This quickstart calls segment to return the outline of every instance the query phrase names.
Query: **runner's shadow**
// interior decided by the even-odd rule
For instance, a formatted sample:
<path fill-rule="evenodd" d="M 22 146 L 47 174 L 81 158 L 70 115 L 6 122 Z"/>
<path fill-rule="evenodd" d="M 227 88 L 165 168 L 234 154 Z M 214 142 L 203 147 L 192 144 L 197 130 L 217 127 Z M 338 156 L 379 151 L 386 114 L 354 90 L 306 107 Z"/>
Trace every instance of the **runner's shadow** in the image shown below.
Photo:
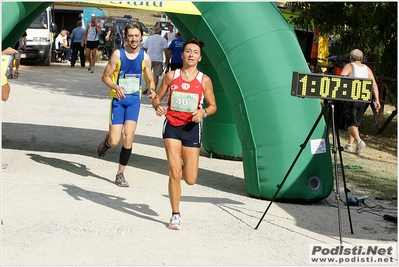
<path fill-rule="evenodd" d="M 150 209 L 149 205 L 145 204 L 134 204 L 126 203 L 124 198 L 119 197 L 114 195 L 109 195 L 97 192 L 89 191 L 76 186 L 75 185 L 61 184 L 65 188 L 64 191 L 76 200 L 80 201 L 83 199 L 85 199 L 112 209 L 132 215 L 142 219 L 158 222 L 166 226 L 167 226 L 167 223 L 150 217 L 151 216 L 159 216 L 156 212 Z"/>
<path fill-rule="evenodd" d="M 83 177 L 94 177 L 108 182 L 113 183 L 113 182 L 106 178 L 97 175 L 91 172 L 89 168 L 86 167 L 86 165 L 80 163 L 63 160 L 61 159 L 45 157 L 37 154 L 27 154 L 31 159 L 39 163 L 47 165 L 67 171 Z"/>
<path fill-rule="evenodd" d="M 71 127 L 40 125 L 15 123 L 6 122 L 2 124 L 2 148 L 9 149 L 37 152 L 49 152 L 69 154 L 77 154 L 82 156 L 93 157 L 97 158 L 95 150 L 98 144 L 97 140 L 103 140 L 106 132 L 97 130 L 85 129 Z M 197 184 L 203 185 L 209 187 L 219 190 L 243 196 L 248 196 L 245 188 L 244 179 L 199 167 Z M 157 173 L 168 176 L 168 170 L 166 160 L 138 154 L 134 152 L 128 166 Z M 63 169 L 82 176 L 92 176 L 108 182 L 114 183 L 105 178 L 92 173 L 86 166 L 73 162 L 64 161 L 57 159 L 42 157 L 36 154 L 31 154 L 36 156 L 32 159 L 44 164 Z M 155 147 L 163 148 L 163 142 L 161 138 L 139 135 L 135 135 L 135 144 L 143 144 Z M 100 160 L 112 162 L 118 162 L 121 143 L 117 146 L 110 149 L 106 157 Z M 201 156 L 207 156 L 205 151 L 201 148 Z M 70 139 L 79 141 L 73 142 L 69 142 Z"/>
<path fill-rule="evenodd" d="M 221 197 L 208 197 L 188 196 L 181 196 L 181 202 L 185 202 L 209 203 L 217 207 L 234 218 L 242 223 L 246 224 L 247 226 L 251 227 L 251 225 L 250 225 L 241 218 L 238 216 L 234 214 L 237 213 L 241 213 L 241 214 L 245 213 L 245 203 L 227 198 Z M 162 195 L 167 198 L 170 196 L 166 195 Z M 237 205 L 242 205 L 239 207 L 235 205 Z"/>
<path fill-rule="evenodd" d="M 245 205 L 243 204 L 245 203 L 234 200 L 227 198 L 221 197 L 223 198 L 215 197 L 208 197 L 190 196 L 186 196 L 182 195 L 181 197 L 181 201 L 184 202 L 189 202 L 208 203 L 220 205 L 230 204 L 237 205 Z M 170 196 L 166 195 L 163 195 L 163 196 L 168 198 Z"/>

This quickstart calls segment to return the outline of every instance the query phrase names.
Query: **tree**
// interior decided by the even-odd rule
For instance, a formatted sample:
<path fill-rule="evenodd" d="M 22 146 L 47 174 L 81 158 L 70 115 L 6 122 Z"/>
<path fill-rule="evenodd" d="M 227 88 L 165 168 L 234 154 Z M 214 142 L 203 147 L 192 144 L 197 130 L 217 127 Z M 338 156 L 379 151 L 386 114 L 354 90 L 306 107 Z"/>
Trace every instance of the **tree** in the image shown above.
<path fill-rule="evenodd" d="M 384 122 L 384 103 L 387 97 L 392 104 L 397 108 L 397 101 L 396 97 L 397 89 L 397 2 L 285 2 L 290 9 L 299 16 L 292 21 L 297 27 L 308 30 L 313 30 L 315 24 L 317 25 L 319 34 L 331 36 L 334 41 L 331 52 L 337 55 L 346 55 L 355 48 L 362 50 L 369 58 L 374 57 L 375 64 L 373 69 L 379 85 L 381 109 L 377 112 L 371 104 L 377 126 L 377 133 L 381 133 L 397 113 L 396 109 Z"/>
<path fill-rule="evenodd" d="M 397 2 L 286 2 L 293 12 L 300 15 L 292 21 L 297 27 L 308 30 L 313 30 L 313 25 L 317 25 L 320 34 L 332 36 L 334 43 L 332 48 L 332 52 L 337 55 L 346 55 L 356 47 L 363 51 L 365 55 L 375 55 L 377 59 L 374 70 L 377 76 L 381 76 L 397 78 Z"/>

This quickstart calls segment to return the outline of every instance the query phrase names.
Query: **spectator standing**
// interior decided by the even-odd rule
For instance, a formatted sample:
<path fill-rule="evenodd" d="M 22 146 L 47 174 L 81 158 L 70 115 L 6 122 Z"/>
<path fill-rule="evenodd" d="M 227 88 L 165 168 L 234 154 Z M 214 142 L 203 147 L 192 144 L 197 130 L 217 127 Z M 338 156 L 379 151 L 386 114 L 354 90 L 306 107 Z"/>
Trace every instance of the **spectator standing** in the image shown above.
<path fill-rule="evenodd" d="M 176 39 L 175 33 L 174 31 L 174 27 L 171 23 L 168 27 L 169 32 L 165 33 L 164 37 L 165 37 L 167 41 L 167 45 L 169 46 L 171 42 L 175 39 Z"/>
<path fill-rule="evenodd" d="M 26 41 L 27 34 L 25 31 L 24 34 L 22 36 L 15 45 L 14 48 L 17 52 L 18 53 L 14 54 L 9 55 L 12 57 L 9 66 L 9 72 L 8 79 L 17 79 L 19 76 L 19 70 L 21 57 L 22 51 L 26 52 L 26 45 L 27 39 Z M 15 59 L 15 72 L 13 75 L 14 61 Z"/>
<path fill-rule="evenodd" d="M 172 71 L 178 69 L 182 68 L 183 65 L 182 52 L 184 41 L 182 37 L 180 32 L 176 32 L 176 39 L 173 40 L 170 44 L 168 48 L 166 59 L 166 62 L 170 62 L 170 68 Z"/>
<path fill-rule="evenodd" d="M 366 147 L 366 143 L 361 139 L 358 127 L 360 126 L 362 120 L 366 105 L 367 104 L 363 102 L 349 101 L 343 101 L 344 110 L 345 126 L 348 130 L 349 134 L 349 139 L 348 143 L 344 148 L 349 151 L 355 151 L 358 155 Z M 363 55 L 362 51 L 358 49 L 355 49 L 350 52 L 350 60 L 351 62 L 345 65 L 341 73 L 341 75 L 345 76 L 363 78 L 369 78 L 373 80 L 373 94 L 374 98 L 373 102 L 376 110 L 380 109 L 379 97 L 379 93 L 378 86 L 375 80 L 372 70 L 366 65 L 362 63 Z M 353 148 L 354 141 L 356 141 L 356 149 Z"/>
<path fill-rule="evenodd" d="M 2 78 L 2 101 L 7 101 L 9 97 L 10 91 L 10 86 L 8 82 L 7 78 L 4 73 L 5 73 L 6 69 L 5 71 L 2 66 L 2 73 L 3 71 Z"/>
<path fill-rule="evenodd" d="M 102 38 L 105 43 L 109 40 L 111 32 L 111 28 L 108 26 L 104 24 L 106 24 L 106 20 L 105 19 L 101 19 L 100 23 L 101 27 L 101 36 Z"/>
<path fill-rule="evenodd" d="M 122 47 L 123 40 L 122 36 L 123 34 L 121 26 L 115 23 L 114 30 L 114 44 L 113 51 Z"/>
<path fill-rule="evenodd" d="M 89 63 L 88 71 L 89 71 L 94 74 L 94 69 L 96 61 L 96 54 L 99 44 L 99 37 L 101 34 L 101 26 L 97 21 L 96 16 L 92 16 L 90 22 L 86 29 L 85 34 L 82 41 L 82 47 L 86 42 L 86 56 Z"/>
<path fill-rule="evenodd" d="M 72 52 L 71 63 L 71 67 L 74 67 L 77 59 L 77 55 L 79 51 L 80 61 L 81 67 L 84 68 L 85 64 L 84 43 L 82 43 L 83 38 L 85 33 L 85 29 L 82 26 L 82 22 L 80 19 L 77 23 L 77 27 L 73 29 L 71 34 L 72 42 Z"/>
<path fill-rule="evenodd" d="M 6 75 L 7 67 L 8 69 L 10 63 L 9 62 L 12 58 L 12 56 L 18 54 L 18 51 L 10 47 L 8 47 L 8 48 L 2 51 L 2 65 L 1 69 L 2 73 L 1 72 L 2 92 L 2 101 L 7 101 L 9 97 L 10 91 L 10 86 L 7 79 Z M 5 169 L 8 165 L 7 163 L 2 163 L 2 169 Z M 3 224 L 2 220 L 0 224 Z"/>
<path fill-rule="evenodd" d="M 174 31 L 174 27 L 171 23 L 168 27 L 168 29 L 169 31 L 164 34 L 164 37 L 167 41 L 167 46 L 169 47 L 171 43 L 175 38 L 176 40 L 176 35 Z M 169 71 L 170 67 L 170 61 L 168 60 L 166 60 L 166 63 L 165 74 Z"/>
<path fill-rule="evenodd" d="M 1 73 L 2 77 L 2 101 L 7 101 L 9 97 L 10 91 L 10 86 L 7 79 L 6 74 L 7 67 L 9 67 L 9 64 L 13 64 L 8 62 L 11 61 L 12 61 L 14 55 L 18 54 L 18 52 L 16 49 L 9 47 L 8 48 L 2 51 L 2 55 L 7 55 L 2 57 L 2 70 L 1 68 L 2 74 Z"/>
<path fill-rule="evenodd" d="M 63 28 L 60 33 L 57 37 L 55 41 L 55 46 L 56 50 L 62 53 L 61 59 L 63 63 L 69 63 L 71 51 L 69 45 L 68 46 L 67 34 L 67 30 L 64 28 Z"/>
<path fill-rule="evenodd" d="M 144 43 L 143 48 L 148 54 L 151 59 L 152 70 L 154 75 L 155 88 L 156 90 L 159 80 L 159 76 L 163 75 L 162 74 L 163 68 L 163 57 L 167 52 L 167 43 L 166 39 L 161 36 L 162 29 L 157 25 L 154 29 L 154 34 L 148 37 Z M 144 93 L 148 92 L 146 89 Z"/>

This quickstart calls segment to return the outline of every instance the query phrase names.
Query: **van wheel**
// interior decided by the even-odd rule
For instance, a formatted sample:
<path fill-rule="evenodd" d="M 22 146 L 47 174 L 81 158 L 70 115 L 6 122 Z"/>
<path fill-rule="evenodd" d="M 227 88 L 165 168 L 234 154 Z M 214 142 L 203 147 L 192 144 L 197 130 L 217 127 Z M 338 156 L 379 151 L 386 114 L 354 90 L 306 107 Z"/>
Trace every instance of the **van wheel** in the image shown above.
<path fill-rule="evenodd" d="M 43 62 L 45 66 L 50 66 L 50 62 L 51 60 L 49 55 Z"/>

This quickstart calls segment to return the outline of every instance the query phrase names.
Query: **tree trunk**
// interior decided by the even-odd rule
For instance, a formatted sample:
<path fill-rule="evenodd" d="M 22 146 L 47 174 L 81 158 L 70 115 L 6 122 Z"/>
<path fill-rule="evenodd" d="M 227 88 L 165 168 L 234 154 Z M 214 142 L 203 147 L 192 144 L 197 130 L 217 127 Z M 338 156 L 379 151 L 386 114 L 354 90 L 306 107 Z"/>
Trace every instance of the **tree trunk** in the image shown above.
<path fill-rule="evenodd" d="M 372 110 L 374 115 L 375 123 L 377 127 L 377 134 L 381 134 L 392 120 L 397 114 L 397 99 L 390 89 L 386 83 L 388 81 L 392 82 L 396 82 L 398 80 L 386 77 L 378 77 L 378 81 L 380 82 L 379 89 L 379 98 L 381 107 L 379 111 L 377 112 L 374 107 L 374 105 L 371 105 Z M 385 101 L 387 94 L 391 100 L 391 102 L 395 107 L 395 109 L 385 121 L 384 120 L 384 109 Z"/>

